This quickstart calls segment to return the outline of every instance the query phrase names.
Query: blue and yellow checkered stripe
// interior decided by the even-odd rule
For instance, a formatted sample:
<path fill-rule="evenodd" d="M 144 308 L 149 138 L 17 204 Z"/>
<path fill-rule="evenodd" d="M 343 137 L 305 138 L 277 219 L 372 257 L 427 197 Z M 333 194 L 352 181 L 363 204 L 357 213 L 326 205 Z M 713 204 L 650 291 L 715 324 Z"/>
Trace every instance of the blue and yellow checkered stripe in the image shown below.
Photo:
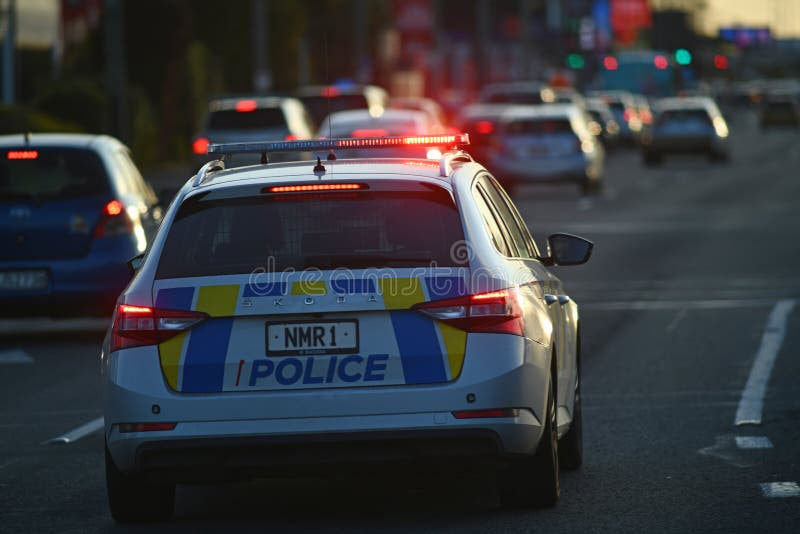
<path fill-rule="evenodd" d="M 466 294 L 464 279 L 458 276 L 430 276 L 418 278 L 386 278 L 375 281 L 370 279 L 359 280 L 297 281 L 292 283 L 276 282 L 266 288 L 235 284 L 192 287 L 163 288 L 157 292 L 156 308 L 203 311 L 215 319 L 198 324 L 190 332 L 182 333 L 159 345 L 160 362 L 166 381 L 173 390 L 184 392 L 222 392 L 226 360 L 237 302 L 240 297 L 273 296 L 312 296 L 325 295 L 329 292 L 336 294 L 359 294 L 376 292 L 376 283 L 383 297 L 384 307 L 389 312 L 405 378 L 407 384 L 439 383 L 457 379 L 461 372 L 466 352 L 466 332 L 435 321 L 409 309 L 420 302 L 450 298 Z"/>

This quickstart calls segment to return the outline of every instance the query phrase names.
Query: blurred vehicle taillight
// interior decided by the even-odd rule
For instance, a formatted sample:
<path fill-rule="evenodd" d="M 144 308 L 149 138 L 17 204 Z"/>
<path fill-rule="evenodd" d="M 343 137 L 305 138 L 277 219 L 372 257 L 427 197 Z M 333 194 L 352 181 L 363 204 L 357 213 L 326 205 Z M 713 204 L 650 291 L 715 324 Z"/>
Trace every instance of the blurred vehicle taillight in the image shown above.
<path fill-rule="evenodd" d="M 111 200 L 104 206 L 93 234 L 94 238 L 131 234 L 133 231 L 133 224 L 120 201 L 116 200 Z"/>

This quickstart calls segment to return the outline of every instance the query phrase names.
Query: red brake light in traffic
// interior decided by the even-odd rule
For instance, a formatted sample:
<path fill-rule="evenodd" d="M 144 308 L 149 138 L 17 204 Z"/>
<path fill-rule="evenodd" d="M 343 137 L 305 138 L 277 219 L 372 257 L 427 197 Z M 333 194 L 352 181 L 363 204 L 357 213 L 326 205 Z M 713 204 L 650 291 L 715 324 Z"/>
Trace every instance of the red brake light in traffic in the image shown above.
<path fill-rule="evenodd" d="M 200 138 L 195 139 L 192 145 L 192 149 L 194 154 L 201 155 L 206 155 L 208 147 L 211 142 L 207 139 L 202 137 L 198 137 Z"/>
<path fill-rule="evenodd" d="M 7 152 L 7 160 L 33 160 L 38 158 L 38 151 L 34 150 L 16 150 Z"/>
<path fill-rule="evenodd" d="M 257 110 L 257 101 L 250 99 L 246 100 L 241 100 L 236 102 L 235 109 L 238 112 L 251 112 Z"/>
<path fill-rule="evenodd" d="M 99 220 L 96 225 L 92 236 L 96 238 L 130 234 L 134 231 L 132 222 L 130 217 L 125 213 L 123 204 L 117 200 L 110 200 L 102 209 Z"/>
<path fill-rule="evenodd" d="M 340 92 L 338 88 L 333 86 L 328 86 L 323 88 L 322 87 L 321 96 L 329 98 L 333 98 L 339 96 Z"/>
<path fill-rule="evenodd" d="M 107 215 L 114 216 L 119 215 L 122 211 L 123 207 L 121 203 L 117 200 L 110 200 L 105 206 L 105 212 Z"/>
<path fill-rule="evenodd" d="M 365 188 L 364 184 L 352 183 L 336 183 L 334 184 L 320 184 L 298 185 L 274 186 L 268 189 L 268 193 L 289 193 L 306 192 L 329 191 L 356 190 Z"/>
<path fill-rule="evenodd" d="M 660 70 L 663 70 L 668 68 L 668 60 L 665 56 L 661 55 L 657 55 L 656 57 L 655 55 L 653 62 L 655 67 Z"/>
<path fill-rule="evenodd" d="M 205 313 L 192 311 L 154 309 L 149 307 L 121 304 L 117 309 L 114 315 L 110 348 L 111 352 L 121 349 L 142 346 L 158 344 L 169 339 L 209 317 Z"/>
<path fill-rule="evenodd" d="M 719 70 L 726 70 L 729 64 L 728 59 L 725 55 L 719 54 L 714 56 L 713 61 L 714 67 Z"/>
<path fill-rule="evenodd" d="M 617 70 L 619 65 L 618 66 L 618 61 L 615 57 L 611 56 L 605 56 L 603 59 L 603 65 L 606 70 Z"/>
<path fill-rule="evenodd" d="M 475 123 L 475 131 L 480 134 L 486 135 L 491 134 L 494 130 L 494 124 L 490 121 L 486 120 L 482 120 Z"/>
<path fill-rule="evenodd" d="M 516 289 L 510 288 L 501 290 L 442 300 L 432 301 L 418 304 L 411 308 L 425 314 L 439 321 L 468 332 L 504 333 L 518 335 L 524 335 L 521 307 Z"/>
<path fill-rule="evenodd" d="M 284 140 L 287 141 L 294 141 L 299 140 L 299 136 L 298 136 L 294 134 L 288 134 L 285 138 Z"/>

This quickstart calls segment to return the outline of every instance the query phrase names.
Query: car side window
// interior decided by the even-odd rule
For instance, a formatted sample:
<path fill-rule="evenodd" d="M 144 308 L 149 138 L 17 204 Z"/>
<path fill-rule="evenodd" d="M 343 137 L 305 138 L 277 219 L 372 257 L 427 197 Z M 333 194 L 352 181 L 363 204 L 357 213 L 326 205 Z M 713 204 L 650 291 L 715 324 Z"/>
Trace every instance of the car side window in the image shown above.
<path fill-rule="evenodd" d="M 507 201 L 501 193 L 498 187 L 491 179 L 487 179 L 484 183 L 485 190 L 490 202 L 497 212 L 502 220 L 514 245 L 518 252 L 518 257 L 528 258 L 532 258 L 527 239 L 521 230 L 509 206 Z"/>
<path fill-rule="evenodd" d="M 511 217 L 507 220 L 509 225 L 514 225 L 521 238 L 521 243 L 525 244 L 524 248 L 520 247 L 523 257 L 536 259 L 540 257 L 539 251 L 531 234 L 521 215 L 513 202 L 509 197 L 506 192 L 502 189 L 494 178 L 490 178 L 489 182 L 493 187 L 498 195 L 502 200 Z M 524 255 L 525 251 L 528 255 Z"/>
<path fill-rule="evenodd" d="M 498 223 L 488 203 L 480 191 L 477 187 L 473 192 L 473 198 L 483 218 L 495 248 L 501 253 L 506 256 L 510 256 L 509 249 Z"/>

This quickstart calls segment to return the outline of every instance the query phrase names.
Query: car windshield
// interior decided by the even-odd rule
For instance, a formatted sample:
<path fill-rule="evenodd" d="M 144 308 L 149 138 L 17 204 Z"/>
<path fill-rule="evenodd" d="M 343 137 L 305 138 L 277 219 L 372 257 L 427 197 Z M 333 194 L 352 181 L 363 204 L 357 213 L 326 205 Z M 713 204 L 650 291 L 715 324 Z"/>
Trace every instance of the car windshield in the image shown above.
<path fill-rule="evenodd" d="M 170 230 L 158 267 L 157 278 L 169 278 L 250 273 L 259 268 L 274 272 L 292 269 L 380 268 L 384 267 L 451 266 L 460 264 L 450 255 L 454 245 L 464 239 L 459 216 L 450 194 L 442 188 L 420 190 L 371 191 L 338 193 L 277 195 L 219 200 L 204 200 L 202 196 L 189 199 L 182 205 Z"/>
<path fill-rule="evenodd" d="M 257 130 L 279 128 L 285 128 L 287 124 L 284 114 L 281 108 L 261 108 L 250 111 L 242 112 L 234 110 L 220 110 L 211 112 L 208 117 L 207 126 L 208 130 Z"/>
<path fill-rule="evenodd" d="M 104 166 L 96 152 L 87 149 L 59 147 L 36 148 L 32 147 L 4 148 L 0 164 L 0 200 L 31 200 L 36 201 L 104 195 L 109 193 L 109 179 Z"/>

